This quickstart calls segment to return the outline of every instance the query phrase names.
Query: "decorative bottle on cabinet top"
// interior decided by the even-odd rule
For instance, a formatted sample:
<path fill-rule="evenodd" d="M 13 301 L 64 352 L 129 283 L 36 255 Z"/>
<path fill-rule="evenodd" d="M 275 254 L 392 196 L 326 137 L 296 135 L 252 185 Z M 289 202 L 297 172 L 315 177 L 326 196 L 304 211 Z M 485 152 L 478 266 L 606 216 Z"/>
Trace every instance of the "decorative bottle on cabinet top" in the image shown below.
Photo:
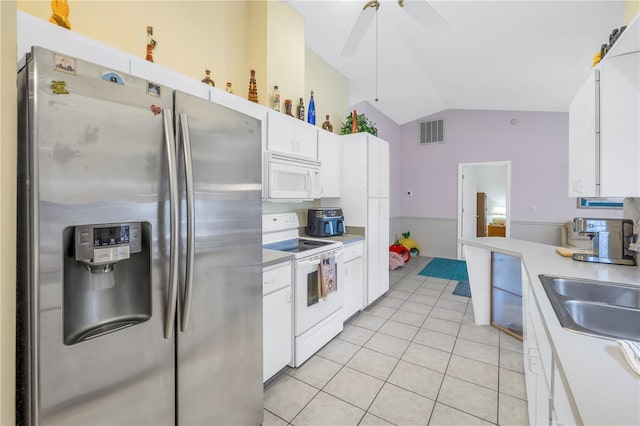
<path fill-rule="evenodd" d="M 280 110 L 280 93 L 277 85 L 274 85 L 274 88 L 272 94 L 272 109 L 279 112 Z"/>
<path fill-rule="evenodd" d="M 353 110 L 352 121 L 352 129 L 351 133 L 356 133 L 358 132 L 357 113 L 355 109 Z"/>
<path fill-rule="evenodd" d="M 253 102 L 258 103 L 258 98 L 257 85 L 255 75 L 255 70 L 251 70 L 251 75 L 249 85 L 248 96 L 248 100 Z"/>
<path fill-rule="evenodd" d="M 226 85 L 225 91 L 228 93 L 233 94 L 232 82 L 227 82 Z"/>
<path fill-rule="evenodd" d="M 299 103 L 297 107 L 297 118 L 303 121 L 305 120 L 305 109 L 303 101 L 303 98 L 299 98 Z"/>
<path fill-rule="evenodd" d="M 148 26 L 146 27 L 147 31 L 147 37 L 146 54 L 146 58 L 145 58 L 147 61 L 154 62 L 153 55 L 153 51 L 158 43 L 153 39 L 153 28 L 152 26 Z"/>
<path fill-rule="evenodd" d="M 307 122 L 315 126 L 316 120 L 316 112 L 314 98 L 314 93 L 312 89 L 311 94 L 310 100 L 309 102 Z"/>

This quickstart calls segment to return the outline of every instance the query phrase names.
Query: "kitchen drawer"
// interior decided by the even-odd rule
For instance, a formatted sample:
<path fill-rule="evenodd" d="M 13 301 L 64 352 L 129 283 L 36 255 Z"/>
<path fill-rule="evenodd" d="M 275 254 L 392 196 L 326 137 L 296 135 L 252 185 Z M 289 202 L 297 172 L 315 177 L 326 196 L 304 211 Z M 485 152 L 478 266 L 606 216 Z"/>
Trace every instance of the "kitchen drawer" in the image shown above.
<path fill-rule="evenodd" d="M 355 243 L 344 246 L 344 253 L 343 262 L 347 262 L 353 259 L 363 256 L 363 241 L 359 241 Z"/>
<path fill-rule="evenodd" d="M 271 293 L 285 287 L 290 287 L 292 283 L 292 271 L 291 262 L 286 262 L 263 269 L 263 296 Z"/>

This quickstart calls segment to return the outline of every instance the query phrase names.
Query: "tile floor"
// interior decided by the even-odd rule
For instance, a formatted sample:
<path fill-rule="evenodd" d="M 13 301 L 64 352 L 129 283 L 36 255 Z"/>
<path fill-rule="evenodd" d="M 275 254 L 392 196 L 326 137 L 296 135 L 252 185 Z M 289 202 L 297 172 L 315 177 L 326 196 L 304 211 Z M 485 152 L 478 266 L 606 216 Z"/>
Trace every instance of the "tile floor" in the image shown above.
<path fill-rule="evenodd" d="M 528 421 L 521 342 L 489 326 L 474 325 L 471 299 L 451 294 L 457 282 L 417 275 L 432 258 L 421 257 L 390 273 L 390 291 L 346 324 L 343 331 L 298 369 L 288 368 L 265 388 L 264 425 L 484 425 L 527 425 Z"/>

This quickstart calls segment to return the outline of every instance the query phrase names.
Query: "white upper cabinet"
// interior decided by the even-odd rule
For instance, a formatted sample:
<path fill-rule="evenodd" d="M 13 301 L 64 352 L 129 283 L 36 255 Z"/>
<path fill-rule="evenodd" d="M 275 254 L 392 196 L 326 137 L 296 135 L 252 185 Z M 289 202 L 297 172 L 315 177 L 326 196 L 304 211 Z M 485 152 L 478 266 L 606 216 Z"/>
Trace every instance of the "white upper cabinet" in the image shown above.
<path fill-rule="evenodd" d="M 600 179 L 596 175 L 599 162 L 599 129 L 595 129 L 598 122 L 598 109 L 596 104 L 599 93 L 599 70 L 593 70 L 570 104 L 569 113 L 569 165 L 568 169 L 569 179 L 569 197 L 594 197 L 599 195 L 599 188 L 595 182 Z"/>
<path fill-rule="evenodd" d="M 368 163 L 368 197 L 389 197 L 389 146 L 387 142 L 369 134 L 367 147 Z"/>
<path fill-rule="evenodd" d="M 569 141 L 569 196 L 574 197 L 596 196 L 605 197 L 640 197 L 640 111 L 640 53 L 637 49 L 638 41 L 630 42 L 627 38 L 638 34 L 639 21 L 637 17 L 614 45 L 612 49 L 592 72 L 587 81 L 577 93 L 570 106 Z"/>
<path fill-rule="evenodd" d="M 601 65 L 600 96 L 600 177 L 601 186 L 600 195 L 610 197 L 640 197 L 640 51 L 635 53 L 605 58 Z"/>
<path fill-rule="evenodd" d="M 612 57 L 640 51 L 640 14 L 638 14 L 625 30 L 622 35 L 620 35 L 618 40 L 616 41 L 607 54 L 606 57 Z"/>
<path fill-rule="evenodd" d="M 316 127 L 305 122 L 275 111 L 269 111 L 268 115 L 267 134 L 267 150 L 318 161 L 318 131 Z"/>
<path fill-rule="evenodd" d="M 323 130 L 318 130 L 318 141 L 319 159 L 321 163 L 322 185 L 322 198 L 338 198 L 341 194 L 341 161 L 342 157 L 340 144 L 341 140 L 339 135 Z"/>

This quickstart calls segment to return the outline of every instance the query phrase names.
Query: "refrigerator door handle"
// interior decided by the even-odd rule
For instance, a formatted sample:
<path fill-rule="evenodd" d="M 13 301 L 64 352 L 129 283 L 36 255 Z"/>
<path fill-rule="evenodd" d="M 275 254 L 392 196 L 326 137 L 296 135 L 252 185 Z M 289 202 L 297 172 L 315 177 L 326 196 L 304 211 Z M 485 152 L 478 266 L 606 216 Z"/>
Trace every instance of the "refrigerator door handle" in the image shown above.
<path fill-rule="evenodd" d="M 187 218 L 187 241 L 186 264 L 185 289 L 181 322 L 181 331 L 187 331 L 189 325 L 192 300 L 193 276 L 195 245 L 195 215 L 192 160 L 191 147 L 189 133 L 188 118 L 186 113 L 180 113 L 179 115 L 182 144 L 185 164 L 186 196 Z"/>
<path fill-rule="evenodd" d="M 170 261 L 169 278 L 168 295 L 165 313 L 164 336 L 167 340 L 172 337 L 176 313 L 178 288 L 178 250 L 179 246 L 178 233 L 178 206 L 178 189 L 177 172 L 176 151 L 173 127 L 172 110 L 165 108 L 163 114 L 164 133 L 167 152 L 169 181 L 170 211 Z"/>

